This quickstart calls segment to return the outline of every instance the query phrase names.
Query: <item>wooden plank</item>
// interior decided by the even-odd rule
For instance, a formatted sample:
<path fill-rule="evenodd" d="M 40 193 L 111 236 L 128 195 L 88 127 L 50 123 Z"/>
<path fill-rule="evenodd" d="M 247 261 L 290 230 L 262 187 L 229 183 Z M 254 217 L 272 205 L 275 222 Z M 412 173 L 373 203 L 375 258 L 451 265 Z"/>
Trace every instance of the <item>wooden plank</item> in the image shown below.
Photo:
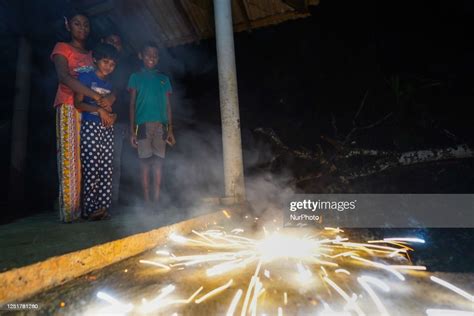
<path fill-rule="evenodd" d="M 244 21 L 247 27 L 247 32 L 251 32 L 252 28 L 251 20 L 249 14 L 245 0 L 237 0 L 238 5 L 243 17 L 244 17 Z"/>
<path fill-rule="evenodd" d="M 113 10 L 115 5 L 114 4 L 112 0 L 99 0 L 97 1 L 83 1 L 79 4 L 80 8 L 84 8 L 84 10 L 87 14 L 87 15 L 91 17 L 99 15 L 105 14 Z"/>
<path fill-rule="evenodd" d="M 188 13 L 184 4 L 183 5 L 183 0 L 178 0 L 174 2 L 177 10 L 181 16 L 181 17 L 185 23 L 186 27 L 189 29 L 196 41 L 200 41 L 200 33 L 198 28 L 192 19 L 192 18 Z"/>
<path fill-rule="evenodd" d="M 308 0 L 282 0 L 283 2 L 292 8 L 296 11 L 300 12 L 304 12 L 308 11 Z"/>

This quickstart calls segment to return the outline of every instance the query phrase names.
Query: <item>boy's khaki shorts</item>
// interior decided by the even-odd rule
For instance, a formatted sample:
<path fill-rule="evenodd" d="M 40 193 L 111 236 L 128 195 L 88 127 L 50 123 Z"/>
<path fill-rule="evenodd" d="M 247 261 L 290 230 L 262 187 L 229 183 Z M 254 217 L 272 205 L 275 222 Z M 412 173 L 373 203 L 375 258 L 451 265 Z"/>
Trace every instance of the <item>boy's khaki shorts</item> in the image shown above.
<path fill-rule="evenodd" d="M 152 157 L 153 155 L 157 156 L 161 158 L 165 158 L 166 144 L 165 137 L 165 133 L 163 124 L 156 122 L 146 122 L 138 126 L 137 134 L 138 152 L 138 156 L 143 159 Z"/>

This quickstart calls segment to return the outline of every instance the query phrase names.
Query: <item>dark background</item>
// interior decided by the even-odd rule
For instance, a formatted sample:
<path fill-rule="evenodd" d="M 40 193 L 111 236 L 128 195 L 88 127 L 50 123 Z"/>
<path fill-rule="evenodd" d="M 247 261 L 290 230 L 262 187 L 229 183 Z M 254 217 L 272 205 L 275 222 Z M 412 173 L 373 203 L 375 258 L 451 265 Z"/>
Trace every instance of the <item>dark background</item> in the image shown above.
<path fill-rule="evenodd" d="M 474 100 L 472 90 L 473 55 L 474 3 L 468 0 L 448 1 L 369 1 L 323 0 L 319 6 L 311 8 L 311 17 L 257 30 L 235 34 L 235 44 L 244 153 L 247 158 L 251 157 L 255 145 L 252 130 L 257 127 L 273 127 L 289 146 L 315 149 L 322 135 L 338 138 L 350 132 L 352 120 L 364 95 L 368 93 L 366 103 L 358 119 L 363 124 L 370 124 L 391 111 L 393 116 L 375 130 L 368 130 L 357 135 L 357 142 L 361 147 L 390 149 L 400 151 L 438 147 L 462 143 L 472 144 L 474 136 L 471 111 Z M 48 57 L 55 43 L 66 38 L 66 34 L 59 31 L 62 23 L 61 14 L 67 7 L 66 1 L 0 1 L 1 38 L 0 97 L 2 101 L 0 140 L 2 150 L 0 165 L 2 178 L 0 192 L 5 218 L 13 218 L 53 208 L 57 192 L 57 178 L 55 154 L 55 131 L 53 102 L 57 84 L 54 68 Z M 215 131 L 218 136 L 220 121 L 215 43 L 212 38 L 199 43 L 167 49 L 161 62 L 171 78 L 176 92 L 173 101 L 176 111 L 177 139 L 184 129 Z M 10 152 L 10 125 L 13 102 L 18 37 L 25 33 L 33 43 L 33 62 L 31 100 L 28 131 L 27 184 L 28 207 L 24 211 L 7 206 L 8 181 Z M 421 192 L 472 193 L 474 184 L 472 159 L 442 167 L 434 166 L 424 169 L 407 169 L 394 171 L 387 177 L 366 179 L 358 188 L 362 192 Z M 137 183 L 135 176 L 136 164 L 125 166 L 122 189 L 133 193 Z M 183 179 L 176 177 L 165 185 L 164 191 L 176 191 Z M 196 180 L 191 184 L 212 192 L 218 186 Z M 433 171 L 443 169 L 444 177 L 433 179 Z M 220 145 L 217 137 L 217 145 L 209 145 L 218 156 Z M 91 46 L 100 36 L 91 30 Z M 131 162 L 134 154 L 127 146 L 125 154 Z M 173 168 L 167 168 L 168 177 L 173 178 Z M 187 152 L 178 144 L 176 151 Z M 336 135 L 333 123 L 338 127 Z"/>

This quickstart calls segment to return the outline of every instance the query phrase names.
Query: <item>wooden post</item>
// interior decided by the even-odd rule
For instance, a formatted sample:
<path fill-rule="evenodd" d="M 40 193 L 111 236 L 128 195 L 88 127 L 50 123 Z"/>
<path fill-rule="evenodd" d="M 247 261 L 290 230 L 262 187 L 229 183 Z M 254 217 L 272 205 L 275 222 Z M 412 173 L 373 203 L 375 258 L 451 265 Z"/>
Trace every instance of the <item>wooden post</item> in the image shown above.
<path fill-rule="evenodd" d="M 17 63 L 15 87 L 15 94 L 12 118 L 11 145 L 10 180 L 10 185 L 9 200 L 11 205 L 20 206 L 24 204 L 25 162 L 27 146 L 28 122 L 28 110 L 30 98 L 31 57 L 31 44 L 27 38 L 21 37 L 19 43 Z"/>

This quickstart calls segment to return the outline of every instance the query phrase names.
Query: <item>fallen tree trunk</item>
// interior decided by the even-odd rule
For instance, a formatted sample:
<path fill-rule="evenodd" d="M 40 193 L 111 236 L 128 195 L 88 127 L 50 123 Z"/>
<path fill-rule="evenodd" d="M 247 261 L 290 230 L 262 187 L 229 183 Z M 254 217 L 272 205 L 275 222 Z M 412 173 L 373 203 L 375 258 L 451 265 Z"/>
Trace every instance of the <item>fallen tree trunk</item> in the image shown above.
<path fill-rule="evenodd" d="M 430 149 L 426 149 L 404 152 L 386 151 L 373 149 L 355 148 L 348 147 L 337 141 L 324 139 L 333 145 L 334 149 L 332 152 L 324 153 L 320 146 L 318 152 L 314 152 L 306 149 L 302 150 L 292 149 L 285 144 L 271 128 L 259 128 L 254 131 L 269 139 L 275 149 L 275 154 L 269 165 L 284 154 L 290 155 L 296 158 L 317 162 L 321 165 L 328 166 L 327 173 L 337 172 L 339 177 L 343 181 L 347 181 L 376 174 L 392 168 L 426 163 L 439 162 L 456 159 L 474 158 L 474 149 L 466 144 L 462 144 L 444 148 Z M 361 158 L 370 157 L 371 162 L 361 166 L 352 160 L 357 157 Z M 299 182 L 321 177 L 323 170 L 312 176 L 306 176 L 296 181 Z"/>
<path fill-rule="evenodd" d="M 474 158 L 474 150 L 466 144 L 456 145 L 458 146 L 439 149 L 433 149 L 412 151 L 401 153 L 391 153 L 387 157 L 377 160 L 374 164 L 364 167 L 357 171 L 352 173 L 344 178 L 348 180 L 371 175 L 395 167 L 408 166 L 416 164 L 457 159 Z"/>

